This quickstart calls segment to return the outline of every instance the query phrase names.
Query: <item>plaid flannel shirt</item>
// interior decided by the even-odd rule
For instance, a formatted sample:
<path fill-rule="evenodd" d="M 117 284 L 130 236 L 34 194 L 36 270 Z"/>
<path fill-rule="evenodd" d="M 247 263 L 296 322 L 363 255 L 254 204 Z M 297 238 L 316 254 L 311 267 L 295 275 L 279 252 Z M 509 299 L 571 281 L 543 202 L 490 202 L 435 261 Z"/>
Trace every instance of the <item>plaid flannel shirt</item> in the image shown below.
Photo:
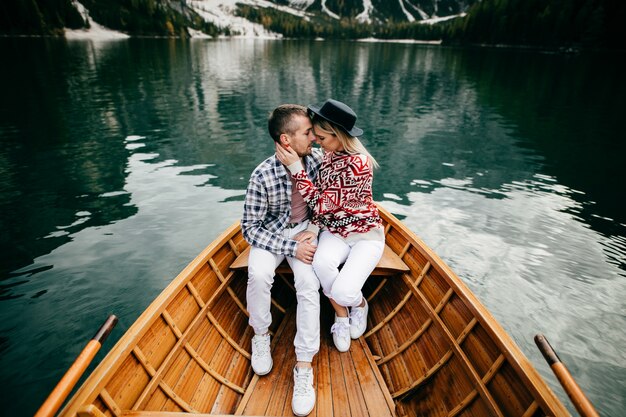
<path fill-rule="evenodd" d="M 288 223 L 291 216 L 291 200 L 292 184 L 290 174 L 286 167 L 273 155 L 257 166 L 251 175 L 245 198 L 243 216 L 241 222 L 242 231 L 245 239 L 251 245 L 278 254 L 295 257 L 297 242 L 282 236 L 282 232 Z M 323 155 L 320 149 L 314 149 L 311 155 L 303 158 L 305 169 L 310 179 L 316 178 Z"/>

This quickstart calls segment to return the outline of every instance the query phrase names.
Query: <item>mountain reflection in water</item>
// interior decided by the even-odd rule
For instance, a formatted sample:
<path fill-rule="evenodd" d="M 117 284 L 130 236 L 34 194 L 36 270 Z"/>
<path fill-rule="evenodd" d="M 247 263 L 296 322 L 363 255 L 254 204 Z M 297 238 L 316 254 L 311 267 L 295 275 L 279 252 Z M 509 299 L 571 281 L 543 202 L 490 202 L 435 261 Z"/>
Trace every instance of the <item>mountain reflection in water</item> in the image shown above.
<path fill-rule="evenodd" d="M 95 362 L 99 361 L 167 283 L 228 225 L 240 217 L 249 174 L 274 149 L 265 127 L 268 112 L 280 103 L 319 103 L 332 96 L 351 105 L 358 114 L 364 142 L 380 164 L 374 184 L 375 199 L 398 216 L 452 267 L 511 335 L 566 405 L 567 399 L 531 341 L 535 333 L 545 333 L 602 415 L 618 417 L 626 407 L 626 278 L 626 218 L 621 197 L 625 194 L 623 155 L 626 149 L 621 121 L 626 93 L 623 64 L 617 56 L 602 53 L 565 56 L 524 50 L 440 48 L 407 44 L 298 41 L 133 39 L 108 42 L 0 38 L 4 61 L 0 69 L 0 205 L 2 212 L 0 245 L 0 378 L 6 388 L 0 407 L 12 416 L 32 415 L 107 314 L 115 313 L 121 321 Z"/>

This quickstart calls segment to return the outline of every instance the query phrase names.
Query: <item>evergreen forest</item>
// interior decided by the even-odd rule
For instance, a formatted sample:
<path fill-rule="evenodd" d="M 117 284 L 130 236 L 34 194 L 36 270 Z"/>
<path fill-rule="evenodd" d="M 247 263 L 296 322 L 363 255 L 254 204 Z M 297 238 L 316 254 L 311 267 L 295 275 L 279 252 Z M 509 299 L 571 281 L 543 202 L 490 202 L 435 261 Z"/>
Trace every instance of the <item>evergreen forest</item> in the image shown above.
<path fill-rule="evenodd" d="M 434 24 L 390 20 L 384 23 L 370 24 L 358 22 L 353 18 L 334 19 L 317 12 L 308 20 L 276 9 L 239 5 L 237 14 L 270 30 L 290 38 L 354 39 L 374 37 L 384 39 L 440 40 L 449 45 L 510 45 L 557 48 L 626 49 L 626 2 L 619 0 L 481 0 L 470 7 L 466 15 Z M 88 9 L 93 20 L 109 28 L 137 36 L 189 37 L 188 27 L 199 30 L 211 36 L 230 35 L 229 30 L 206 22 L 183 1 L 149 0 L 81 0 L 82 4 Z M 63 28 L 73 29 L 87 27 L 88 23 L 73 6 L 71 0 L 10 0 L 0 2 L 0 35 L 63 35 Z"/>

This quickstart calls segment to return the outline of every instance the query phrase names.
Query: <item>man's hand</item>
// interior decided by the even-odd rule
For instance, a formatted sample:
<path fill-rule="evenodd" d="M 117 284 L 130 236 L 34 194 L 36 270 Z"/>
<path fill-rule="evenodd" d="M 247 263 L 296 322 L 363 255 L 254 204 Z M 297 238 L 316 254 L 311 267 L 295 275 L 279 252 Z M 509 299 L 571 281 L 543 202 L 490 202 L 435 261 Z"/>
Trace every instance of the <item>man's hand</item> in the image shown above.
<path fill-rule="evenodd" d="M 312 264 L 313 257 L 316 250 L 317 246 L 308 240 L 303 240 L 305 241 L 300 241 L 297 245 L 296 254 L 295 258 L 307 264 Z"/>
<path fill-rule="evenodd" d="M 293 238 L 295 240 L 299 242 L 310 241 L 308 242 L 314 243 L 317 237 L 318 236 L 314 233 L 310 231 L 305 230 L 296 234 Z"/>

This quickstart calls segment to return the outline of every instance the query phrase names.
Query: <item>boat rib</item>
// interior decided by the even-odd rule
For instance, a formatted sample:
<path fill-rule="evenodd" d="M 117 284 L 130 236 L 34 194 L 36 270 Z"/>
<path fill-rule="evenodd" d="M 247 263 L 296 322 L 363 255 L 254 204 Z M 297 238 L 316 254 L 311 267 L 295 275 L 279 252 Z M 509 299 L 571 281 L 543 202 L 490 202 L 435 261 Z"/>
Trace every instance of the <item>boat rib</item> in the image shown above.
<path fill-rule="evenodd" d="M 363 292 L 369 303 L 368 328 L 364 336 L 353 341 L 349 351 L 341 354 L 335 348 L 329 331 L 333 320 L 332 307 L 322 295 L 321 348 L 313 361 L 317 398 L 312 416 L 361 416 L 452 417 L 461 415 L 534 417 L 569 415 L 565 409 L 511 339 L 486 309 L 446 264 L 398 220 L 380 206 L 385 228 L 386 244 L 383 258 L 364 286 Z M 246 294 L 248 245 L 244 239 L 239 224 L 235 223 L 197 256 L 153 302 L 126 332 L 83 384 L 61 413 L 62 417 L 183 417 L 248 415 L 267 416 L 290 416 L 293 379 L 296 299 L 292 273 L 287 264 L 280 265 L 271 293 L 273 370 L 263 377 L 255 376 L 250 367 L 250 346 L 253 332 L 249 326 L 245 300 Z"/>

